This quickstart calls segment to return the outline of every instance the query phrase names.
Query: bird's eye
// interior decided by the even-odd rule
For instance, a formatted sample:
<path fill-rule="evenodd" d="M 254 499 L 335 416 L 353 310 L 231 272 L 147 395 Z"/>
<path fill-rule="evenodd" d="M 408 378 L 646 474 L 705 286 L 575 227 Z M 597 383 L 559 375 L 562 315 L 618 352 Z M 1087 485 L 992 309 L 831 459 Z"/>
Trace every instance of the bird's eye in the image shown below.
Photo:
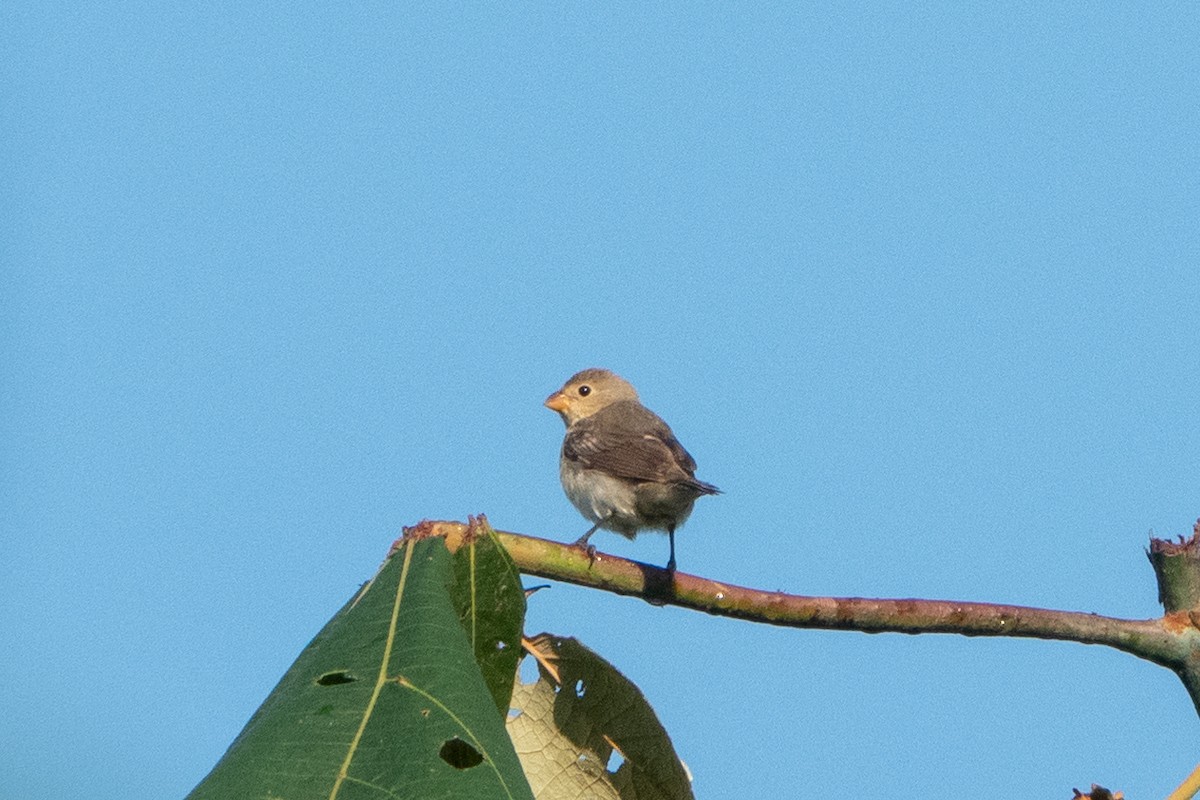
<path fill-rule="evenodd" d="M 583 397 L 588 396 L 592 390 L 590 386 L 586 385 L 583 385 L 578 388 L 578 394 Z"/>

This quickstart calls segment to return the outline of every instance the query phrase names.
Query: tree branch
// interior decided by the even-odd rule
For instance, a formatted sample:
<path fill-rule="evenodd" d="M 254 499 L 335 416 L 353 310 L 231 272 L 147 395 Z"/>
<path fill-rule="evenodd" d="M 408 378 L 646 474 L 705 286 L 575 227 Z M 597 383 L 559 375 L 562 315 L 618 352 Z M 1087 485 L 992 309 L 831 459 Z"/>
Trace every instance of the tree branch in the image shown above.
<path fill-rule="evenodd" d="M 1130 620 L 1085 613 L 976 602 L 911 599 L 886 599 L 817 597 L 762 591 L 677 572 L 672 575 L 661 568 L 518 533 L 494 531 L 522 573 L 641 598 L 655 605 L 674 605 L 710 614 L 787 627 L 905 633 L 951 633 L 969 636 L 1008 636 L 1079 642 L 1112 647 L 1168 668 L 1179 675 L 1200 713 L 1200 611 L 1177 611 L 1156 619 Z M 404 531 L 406 536 L 444 536 L 453 551 L 468 537 L 485 535 L 490 529 L 482 516 L 468 523 L 426 521 Z"/>

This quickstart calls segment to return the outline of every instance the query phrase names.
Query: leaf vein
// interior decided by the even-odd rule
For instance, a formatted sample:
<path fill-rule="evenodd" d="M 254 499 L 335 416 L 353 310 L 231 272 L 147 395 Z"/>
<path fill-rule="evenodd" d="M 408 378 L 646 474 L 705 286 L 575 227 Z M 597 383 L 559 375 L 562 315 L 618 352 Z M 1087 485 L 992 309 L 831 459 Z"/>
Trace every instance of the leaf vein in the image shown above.
<path fill-rule="evenodd" d="M 492 770 L 509 798 L 513 798 L 514 796 L 503 775 L 483 744 L 466 724 L 447 706 L 429 692 L 417 686 L 403 676 L 398 676 L 396 680 L 400 686 L 410 689 L 428 700 L 435 705 L 461 728 L 464 734 L 470 738 L 472 744 L 483 756 L 486 762 Z"/>
<path fill-rule="evenodd" d="M 394 644 L 398 617 L 415 543 L 411 540 L 406 545 L 403 563 L 392 610 L 388 633 L 381 659 L 380 667 L 376 682 L 360 723 L 343 762 L 329 796 L 329 800 L 335 800 L 343 783 L 347 778 L 351 764 L 380 694 L 387 680 L 387 670 Z"/>

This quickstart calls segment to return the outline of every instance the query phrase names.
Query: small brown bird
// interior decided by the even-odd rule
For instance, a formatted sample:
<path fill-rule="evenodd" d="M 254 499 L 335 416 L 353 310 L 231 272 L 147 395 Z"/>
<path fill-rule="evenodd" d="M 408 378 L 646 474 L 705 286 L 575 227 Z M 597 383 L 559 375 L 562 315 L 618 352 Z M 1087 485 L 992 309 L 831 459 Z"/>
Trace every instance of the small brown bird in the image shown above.
<path fill-rule="evenodd" d="M 666 530 L 670 540 L 670 555 L 666 570 L 675 571 L 674 531 L 690 516 L 696 497 L 720 493 L 719 489 L 694 477 L 696 462 L 675 437 L 667 423 L 641 404 L 634 386 L 606 369 L 586 369 L 572 376 L 563 387 L 546 398 L 545 405 L 561 415 L 567 427 L 560 458 L 560 481 L 569 500 L 594 525 L 574 544 L 584 547 L 595 530 L 603 528 L 633 539 L 640 529 Z"/>

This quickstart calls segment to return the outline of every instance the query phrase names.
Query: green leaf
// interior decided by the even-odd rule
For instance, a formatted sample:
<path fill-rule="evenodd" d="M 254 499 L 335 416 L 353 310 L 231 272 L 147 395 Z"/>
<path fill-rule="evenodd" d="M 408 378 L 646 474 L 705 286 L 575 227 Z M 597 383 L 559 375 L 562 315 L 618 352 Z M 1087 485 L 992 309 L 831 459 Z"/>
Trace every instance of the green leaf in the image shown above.
<path fill-rule="evenodd" d="M 532 798 L 493 697 L 479 670 L 470 641 L 459 621 L 451 590 L 453 576 L 450 555 L 441 539 L 408 537 L 369 584 L 332 619 L 303 652 L 205 780 L 188 796 L 193 800 L 316 800 L 357 800 L 361 798 L 523 798 Z"/>
<path fill-rule="evenodd" d="M 675 752 L 667 734 L 641 691 L 614 667 L 574 639 L 541 634 L 529 641 L 539 658 L 540 678 L 532 684 L 515 683 L 512 704 L 519 713 L 508 720 L 508 730 L 537 800 L 692 800 L 690 777 Z M 613 773 L 606 768 L 614 749 L 625 759 Z"/>
<path fill-rule="evenodd" d="M 455 580 L 454 599 L 459 618 L 472 644 L 476 659 L 502 718 L 507 716 L 516 668 L 521 654 L 521 639 L 526 603 L 519 571 L 483 516 L 473 520 L 462 543 L 455 552 L 453 558 Z"/>

